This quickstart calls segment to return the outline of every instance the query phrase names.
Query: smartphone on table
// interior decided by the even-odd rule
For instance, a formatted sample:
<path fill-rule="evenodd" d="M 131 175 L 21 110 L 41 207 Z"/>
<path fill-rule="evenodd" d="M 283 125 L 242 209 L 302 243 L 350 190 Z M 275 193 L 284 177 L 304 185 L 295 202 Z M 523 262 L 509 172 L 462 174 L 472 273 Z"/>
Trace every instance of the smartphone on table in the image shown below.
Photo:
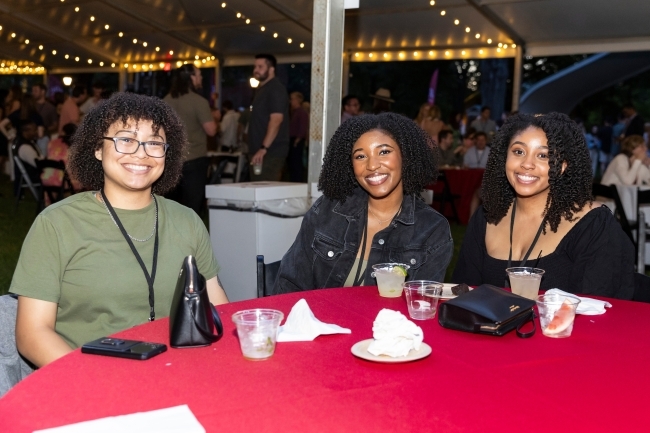
<path fill-rule="evenodd" d="M 82 345 L 81 353 L 110 356 L 140 360 L 146 360 L 166 351 L 168 347 L 164 344 L 104 337 Z"/>

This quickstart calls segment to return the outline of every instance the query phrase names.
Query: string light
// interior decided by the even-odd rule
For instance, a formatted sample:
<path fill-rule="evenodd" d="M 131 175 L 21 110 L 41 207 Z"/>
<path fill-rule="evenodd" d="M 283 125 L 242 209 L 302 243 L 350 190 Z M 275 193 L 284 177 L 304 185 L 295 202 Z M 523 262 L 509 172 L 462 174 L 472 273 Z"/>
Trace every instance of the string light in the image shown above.
<path fill-rule="evenodd" d="M 457 19 L 455 19 L 454 22 L 455 25 L 459 25 L 460 23 L 461 22 Z"/>
<path fill-rule="evenodd" d="M 279 37 L 278 36 L 278 33 L 274 33 L 273 36 L 275 38 Z"/>
<path fill-rule="evenodd" d="M 226 7 L 226 3 L 224 1 L 221 5 L 222 8 L 225 8 Z"/>
<path fill-rule="evenodd" d="M 487 43 L 490 44 L 492 43 L 492 39 L 487 39 Z"/>
<path fill-rule="evenodd" d="M 123 32 L 119 32 L 118 35 L 119 37 L 123 37 Z"/>
<path fill-rule="evenodd" d="M 77 61 L 79 61 L 79 57 L 75 57 L 75 61 L 79 62 Z"/>
<path fill-rule="evenodd" d="M 479 39 L 480 38 L 480 34 L 478 32 L 475 36 L 476 39 Z"/>
<path fill-rule="evenodd" d="M 465 30 L 468 34 L 471 30 L 470 27 L 466 27 Z"/>
<path fill-rule="evenodd" d="M 147 45 L 147 42 L 143 42 L 143 46 L 146 47 L 147 47 L 148 43 Z"/>
<path fill-rule="evenodd" d="M 57 51 L 55 50 L 53 50 L 52 53 L 52 55 L 56 55 Z"/>
<path fill-rule="evenodd" d="M 69 56 L 67 53 L 64 57 L 66 58 L 64 59 L 68 59 L 69 57 Z"/>
<path fill-rule="evenodd" d="M 169 52 L 169 55 L 173 55 L 174 53 L 173 49 L 172 51 L 171 49 Z"/>
<path fill-rule="evenodd" d="M 246 21 L 246 24 L 250 24 L 250 19 L 246 19 L 245 23 Z"/>
<path fill-rule="evenodd" d="M 109 24 L 107 24 L 103 27 L 107 30 L 110 28 Z"/>
<path fill-rule="evenodd" d="M 292 43 L 292 39 L 290 38 L 288 38 L 287 41 L 290 45 Z"/>
<path fill-rule="evenodd" d="M 95 21 L 95 17 L 93 16 L 91 16 L 90 19 L 90 21 Z"/>
<path fill-rule="evenodd" d="M 27 44 L 29 44 L 30 40 L 29 42 L 29 39 L 25 39 L 24 43 Z"/>
<path fill-rule="evenodd" d="M 75 12 L 79 12 L 80 8 L 79 7 L 75 7 Z"/>
<path fill-rule="evenodd" d="M 155 50 L 157 52 L 161 51 L 160 50 L 160 47 L 156 47 Z"/>
<path fill-rule="evenodd" d="M 102 67 L 104 66 L 104 62 L 99 62 L 99 66 L 103 66 Z"/>
<path fill-rule="evenodd" d="M 265 26 L 261 26 L 260 29 L 263 33 L 266 29 Z"/>
<path fill-rule="evenodd" d="M 43 45 L 39 45 L 39 50 L 43 50 Z"/>
<path fill-rule="evenodd" d="M 305 44 L 304 43 L 300 43 L 300 48 L 304 48 Z"/>
<path fill-rule="evenodd" d="M 238 12 L 237 15 L 236 13 L 237 18 L 241 18 L 242 14 Z"/>
<path fill-rule="evenodd" d="M 435 4 L 435 0 L 431 0 L 430 3 L 431 6 L 434 6 Z"/>
<path fill-rule="evenodd" d="M 16 36 L 16 33 L 12 33 L 11 36 L 13 38 L 17 37 Z"/>
<path fill-rule="evenodd" d="M 138 42 L 137 39 L 134 38 L 133 41 L 134 45 L 135 44 Z"/>
<path fill-rule="evenodd" d="M 91 64 L 92 64 L 92 59 L 88 59 L 88 63 Z"/>
<path fill-rule="evenodd" d="M 443 9 L 440 13 L 441 16 L 445 16 L 446 15 L 446 11 L 444 10 Z"/>

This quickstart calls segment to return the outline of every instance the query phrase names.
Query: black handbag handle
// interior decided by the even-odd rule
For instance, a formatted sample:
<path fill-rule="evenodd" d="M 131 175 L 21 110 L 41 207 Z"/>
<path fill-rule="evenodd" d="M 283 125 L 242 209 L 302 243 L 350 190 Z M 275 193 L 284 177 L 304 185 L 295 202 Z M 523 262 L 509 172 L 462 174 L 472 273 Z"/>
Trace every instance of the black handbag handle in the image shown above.
<path fill-rule="evenodd" d="M 194 314 L 194 309 L 190 308 L 191 314 L 197 329 L 202 336 L 207 340 L 211 342 L 216 342 L 222 337 L 223 333 L 223 326 L 215 306 L 209 303 L 212 313 L 213 322 L 217 332 L 215 336 L 212 331 L 204 328 L 201 323 Z"/>
<path fill-rule="evenodd" d="M 518 337 L 523 338 L 528 338 L 532 337 L 535 333 L 536 332 L 536 328 L 535 315 L 533 310 L 531 308 L 529 317 L 524 321 L 517 326 L 516 331 Z M 521 332 L 521 328 L 529 322 L 532 322 L 533 324 L 532 330 L 527 332 Z"/>

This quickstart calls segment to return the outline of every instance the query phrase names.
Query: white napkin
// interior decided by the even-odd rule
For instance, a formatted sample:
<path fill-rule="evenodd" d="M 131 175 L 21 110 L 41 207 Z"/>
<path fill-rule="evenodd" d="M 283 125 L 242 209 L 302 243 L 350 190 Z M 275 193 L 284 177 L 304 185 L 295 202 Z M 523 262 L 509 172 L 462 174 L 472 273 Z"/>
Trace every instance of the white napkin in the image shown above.
<path fill-rule="evenodd" d="M 609 302 L 597 300 L 592 298 L 580 297 L 570 293 L 561 290 L 556 288 L 552 288 L 554 289 L 547 290 L 545 294 L 555 294 L 565 296 L 571 296 L 580 299 L 581 302 L 578 305 L 576 312 L 576 314 L 591 315 L 600 315 L 606 313 L 605 307 L 611 308 L 612 306 Z"/>
<path fill-rule="evenodd" d="M 286 320 L 284 325 L 279 327 L 277 338 L 277 342 L 306 341 L 313 341 L 317 336 L 341 333 L 342 334 L 350 334 L 352 330 L 333 324 L 329 324 L 322 322 L 316 318 L 307 303 L 305 299 L 300 299 L 292 308 Z"/>
<path fill-rule="evenodd" d="M 36 431 L 33 433 L 111 433 L 115 432 L 128 433 L 156 432 L 161 433 L 205 433 L 206 431 L 196 418 L 187 405 L 181 405 L 175 407 L 132 414 L 98 419 L 59 427 Z"/>
<path fill-rule="evenodd" d="M 410 321 L 400 312 L 387 309 L 382 309 L 378 314 L 373 324 L 373 333 L 374 341 L 371 342 L 368 348 L 368 352 L 376 356 L 383 355 L 387 355 L 393 357 L 402 357 L 408 355 L 411 349 L 418 350 L 423 340 L 423 332 L 421 328 Z"/>

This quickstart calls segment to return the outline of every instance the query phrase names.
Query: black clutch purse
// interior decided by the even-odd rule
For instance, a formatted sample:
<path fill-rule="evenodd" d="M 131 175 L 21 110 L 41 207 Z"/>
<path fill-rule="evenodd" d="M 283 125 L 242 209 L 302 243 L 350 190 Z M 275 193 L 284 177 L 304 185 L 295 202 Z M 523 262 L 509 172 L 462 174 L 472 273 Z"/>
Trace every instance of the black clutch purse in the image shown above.
<path fill-rule="evenodd" d="M 223 326 L 216 310 L 209 300 L 207 291 L 205 278 L 200 274 L 196 265 L 196 259 L 192 256 L 187 256 L 183 261 L 171 306 L 169 323 L 170 337 L 170 346 L 174 348 L 182 348 L 206 346 L 219 340 L 223 334 Z M 216 328 L 216 334 L 213 333 Z"/>
<path fill-rule="evenodd" d="M 439 307 L 438 320 L 440 325 L 446 328 L 468 332 L 500 336 L 516 329 L 518 337 L 525 338 L 533 336 L 536 330 L 533 307 L 536 302 L 491 285 L 484 284 L 473 290 L 443 303 Z M 534 323 L 530 332 L 521 332 L 521 328 L 529 321 Z"/>

